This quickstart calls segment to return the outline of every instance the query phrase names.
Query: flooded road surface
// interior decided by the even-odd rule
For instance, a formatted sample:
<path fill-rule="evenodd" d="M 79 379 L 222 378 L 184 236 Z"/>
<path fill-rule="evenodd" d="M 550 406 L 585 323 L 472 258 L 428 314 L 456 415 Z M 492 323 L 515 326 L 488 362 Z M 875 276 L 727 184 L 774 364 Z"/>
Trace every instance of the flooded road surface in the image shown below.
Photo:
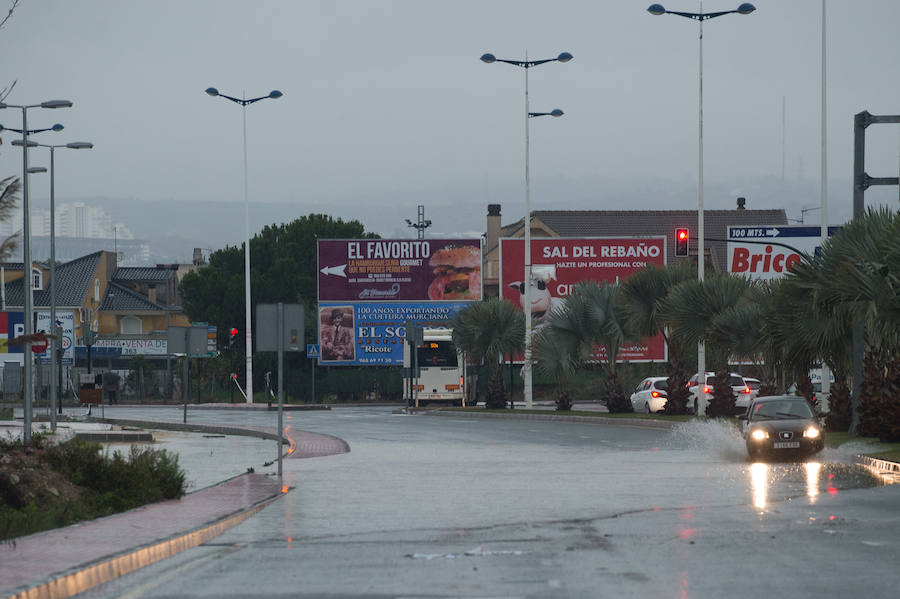
<path fill-rule="evenodd" d="M 349 443 L 351 453 L 331 457 L 285 461 L 285 480 L 294 488 L 283 499 L 211 542 L 88 593 L 95 597 L 118 596 L 128 588 L 131 597 L 205 596 L 392 597 L 756 597 L 768 595 L 845 596 L 865 587 L 867 597 L 895 597 L 900 580 L 896 565 L 900 550 L 900 486 L 880 487 L 879 478 L 851 462 L 854 451 L 826 451 L 807 463 L 750 464 L 738 431 L 720 423 L 685 424 L 673 430 L 549 421 L 403 415 L 387 409 L 344 408 L 323 412 L 288 412 L 285 424 L 301 430 L 337 435 Z M 195 411 L 190 420 L 266 426 L 276 415 Z M 141 410 L 106 409 L 109 416 L 181 419 L 180 411 L 164 408 Z"/>
<path fill-rule="evenodd" d="M 672 432 L 674 444 L 683 447 L 691 458 L 714 473 L 709 478 L 719 487 L 720 492 L 737 491 L 751 501 L 754 507 L 764 508 L 771 503 L 806 497 L 809 502 L 815 502 L 821 494 L 835 494 L 843 490 L 880 486 L 884 484 L 883 478 L 854 462 L 855 455 L 867 451 L 866 444 L 852 443 L 836 449 L 827 448 L 814 456 L 799 460 L 760 462 L 752 463 L 748 459 L 745 443 L 739 432 L 728 423 L 712 421 L 679 425 Z"/>

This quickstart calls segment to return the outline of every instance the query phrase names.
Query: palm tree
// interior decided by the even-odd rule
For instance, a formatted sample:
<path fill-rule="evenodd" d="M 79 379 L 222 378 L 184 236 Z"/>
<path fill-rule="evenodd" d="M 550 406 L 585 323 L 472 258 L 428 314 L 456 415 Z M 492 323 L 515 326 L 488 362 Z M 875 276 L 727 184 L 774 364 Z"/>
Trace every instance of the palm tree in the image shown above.
<path fill-rule="evenodd" d="M 832 358 L 843 365 L 849 362 L 846 352 L 852 328 L 856 322 L 862 324 L 866 348 L 863 382 L 860 391 L 860 431 L 890 439 L 900 439 L 900 305 L 900 214 L 884 207 L 877 210 L 870 209 L 861 217 L 856 218 L 832 238 L 825 242 L 819 256 L 804 260 L 795 265 L 789 280 L 810 298 L 816 308 L 809 322 L 810 329 L 827 319 L 835 324 L 826 339 L 844 352 L 843 358 Z"/>
<path fill-rule="evenodd" d="M 566 334 L 565 320 L 568 315 L 568 310 L 564 307 L 554 311 L 550 317 L 550 324 L 535 331 L 534 342 L 534 356 L 536 369 L 543 374 L 553 377 L 557 388 L 556 408 L 560 411 L 569 411 L 572 407 L 572 402 L 568 390 L 568 382 L 570 377 L 583 362 L 585 357 L 583 347 L 575 337 Z M 558 326 L 554 327 L 554 321 L 558 321 Z"/>
<path fill-rule="evenodd" d="M 661 310 L 662 317 L 671 324 L 672 332 L 684 346 L 693 345 L 701 341 L 705 343 L 711 368 L 716 374 L 712 398 L 707 409 L 707 414 L 714 417 L 731 416 L 735 411 L 735 397 L 728 381 L 729 375 L 728 361 L 730 356 L 740 351 L 749 351 L 735 331 L 737 321 L 750 322 L 748 315 L 753 313 L 753 295 L 750 291 L 756 284 L 742 276 L 716 273 L 702 281 L 694 279 L 680 283 L 670 292 L 662 303 Z"/>
<path fill-rule="evenodd" d="M 667 401 L 664 409 L 666 414 L 686 414 L 690 394 L 687 385 L 689 375 L 685 362 L 684 350 L 678 338 L 669 334 L 668 325 L 660 311 L 662 305 L 669 292 L 681 282 L 694 278 L 694 270 L 688 262 L 684 261 L 662 268 L 651 265 L 629 276 L 622 284 L 621 292 L 627 327 L 640 337 L 651 337 L 661 333 L 667 346 L 668 360 Z"/>
<path fill-rule="evenodd" d="M 600 350 L 600 362 L 606 375 L 605 386 L 605 397 L 606 405 L 610 412 L 629 412 L 633 411 L 618 379 L 617 360 L 620 349 L 625 342 L 635 337 L 627 327 L 625 313 L 619 298 L 620 285 L 616 284 L 602 283 L 595 281 L 582 281 L 576 285 L 564 304 L 569 316 L 565 323 L 568 328 L 562 330 L 560 319 L 550 322 L 557 332 L 566 336 L 586 353 L 596 348 Z"/>
<path fill-rule="evenodd" d="M 524 320 L 521 310 L 510 302 L 495 297 L 472 305 L 458 313 L 452 321 L 454 343 L 461 349 L 469 354 L 474 361 L 487 364 L 489 374 L 486 407 L 493 409 L 506 407 L 506 396 L 501 367 L 501 356 L 509 352 L 519 352 L 524 350 Z"/>
<path fill-rule="evenodd" d="M 4 179 L 0 180 L 0 221 L 5 221 L 12 215 L 18 204 L 18 196 L 21 186 L 20 181 L 17 177 L 11 176 Z M 8 261 L 18 246 L 18 238 L 19 232 L 0 241 L 0 261 Z"/>

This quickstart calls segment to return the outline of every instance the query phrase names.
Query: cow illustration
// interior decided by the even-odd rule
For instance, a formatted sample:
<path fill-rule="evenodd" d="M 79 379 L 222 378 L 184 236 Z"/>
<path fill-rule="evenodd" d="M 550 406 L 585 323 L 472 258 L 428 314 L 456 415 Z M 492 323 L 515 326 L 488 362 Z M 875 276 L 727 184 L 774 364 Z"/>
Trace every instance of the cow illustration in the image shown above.
<path fill-rule="evenodd" d="M 549 323 L 550 314 L 561 307 L 564 303 L 564 298 L 552 297 L 549 287 L 549 283 L 552 277 L 546 276 L 544 277 L 534 276 L 531 281 L 530 299 L 533 327 L 537 328 L 545 325 Z M 521 281 L 509 283 L 508 287 L 519 291 L 520 306 L 525 310 L 525 284 Z"/>

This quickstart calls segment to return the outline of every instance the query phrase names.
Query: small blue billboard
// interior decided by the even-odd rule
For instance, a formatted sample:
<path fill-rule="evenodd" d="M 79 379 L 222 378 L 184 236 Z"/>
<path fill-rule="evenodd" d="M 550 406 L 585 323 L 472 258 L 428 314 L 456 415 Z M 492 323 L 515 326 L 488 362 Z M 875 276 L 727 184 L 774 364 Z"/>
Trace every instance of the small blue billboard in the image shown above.
<path fill-rule="evenodd" d="M 418 326 L 447 327 L 455 315 L 474 302 L 359 303 L 320 302 L 318 312 L 319 365 L 403 365 L 403 349 L 406 336 L 405 326 L 407 322 L 415 322 Z"/>

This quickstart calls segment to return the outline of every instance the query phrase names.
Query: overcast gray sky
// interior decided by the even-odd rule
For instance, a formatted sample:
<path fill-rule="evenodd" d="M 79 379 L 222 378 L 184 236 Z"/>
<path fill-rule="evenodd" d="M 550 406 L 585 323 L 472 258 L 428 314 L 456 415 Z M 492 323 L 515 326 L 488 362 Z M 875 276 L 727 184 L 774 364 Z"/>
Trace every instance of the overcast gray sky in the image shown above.
<path fill-rule="evenodd" d="M 574 54 L 573 62 L 544 64 L 529 71 L 532 111 L 565 110 L 564 118 L 531 120 L 532 209 L 695 208 L 697 172 L 698 24 L 685 18 L 647 13 L 648 0 L 474 1 L 283 0 L 227 1 L 23 0 L 0 34 L 0 85 L 18 81 L 7 102 L 26 105 L 60 97 L 75 102 L 71 110 L 29 110 L 30 128 L 63 122 L 66 131 L 40 135 L 43 142 L 93 141 L 93 151 L 57 155 L 57 199 L 96 198 L 243 201 L 241 107 L 203 92 L 210 85 L 229 95 L 255 97 L 279 88 L 285 96 L 247 107 L 250 201 L 292 203 L 298 216 L 323 209 L 336 216 L 358 218 L 382 235 L 414 235 L 401 219 L 415 219 L 417 202 L 426 205 L 426 217 L 454 210 L 454 224 L 435 221 L 436 235 L 483 230 L 486 204 L 502 200 L 505 223 L 521 216 L 524 191 L 524 70 L 503 64 L 485 65 L 477 59 L 484 51 L 509 59 L 554 57 L 563 50 Z M 786 181 L 819 186 L 821 0 L 757 0 L 755 14 L 724 16 L 704 23 L 705 174 L 710 190 L 706 208 L 732 208 L 735 195 L 747 195 L 750 208 L 800 207 L 789 191 L 753 196 L 760 180 L 781 181 L 784 147 Z M 849 214 L 853 114 L 865 109 L 875 114 L 900 114 L 900 2 L 896 0 L 828 0 L 828 156 L 832 222 Z M 877 125 L 869 128 L 867 171 L 874 176 L 894 176 L 900 168 L 900 125 Z M 0 174 L 16 174 L 21 168 L 20 154 L 6 134 L 0 152 Z M 869 191 L 870 200 L 897 205 L 897 188 Z M 705 0 L 703 11 L 736 9 L 738 0 Z M 697 0 L 667 0 L 669 10 L 698 11 Z M 0 111 L 0 124 L 21 128 L 20 111 Z M 36 196 L 48 195 L 45 180 L 33 184 Z M 668 200 L 658 192 L 671 187 Z"/>

